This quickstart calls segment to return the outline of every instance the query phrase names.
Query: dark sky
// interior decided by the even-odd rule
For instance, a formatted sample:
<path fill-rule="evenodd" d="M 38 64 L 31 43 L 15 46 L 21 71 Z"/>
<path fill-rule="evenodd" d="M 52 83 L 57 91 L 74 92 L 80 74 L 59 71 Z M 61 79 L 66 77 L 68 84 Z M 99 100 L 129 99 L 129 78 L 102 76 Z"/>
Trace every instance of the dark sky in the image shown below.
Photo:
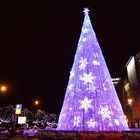
<path fill-rule="evenodd" d="M 33 108 L 33 101 L 36 97 L 41 100 L 40 108 L 45 110 L 47 112 L 59 113 L 61 108 L 67 84 L 69 74 L 73 61 L 84 18 L 83 8 L 87 7 L 91 10 L 89 14 L 94 29 L 96 33 L 99 43 L 104 55 L 107 64 L 112 77 L 125 77 L 125 65 L 130 56 L 137 53 L 140 47 L 139 39 L 140 29 L 139 15 L 140 11 L 138 1 L 116 0 L 117 1 L 105 0 L 63 0 L 49 2 L 49 0 L 39 1 L 13 1 L 8 1 L 0 2 L 0 84 L 4 83 L 8 85 L 9 88 L 7 93 L 0 95 L 0 105 L 23 103 L 23 107 Z"/>

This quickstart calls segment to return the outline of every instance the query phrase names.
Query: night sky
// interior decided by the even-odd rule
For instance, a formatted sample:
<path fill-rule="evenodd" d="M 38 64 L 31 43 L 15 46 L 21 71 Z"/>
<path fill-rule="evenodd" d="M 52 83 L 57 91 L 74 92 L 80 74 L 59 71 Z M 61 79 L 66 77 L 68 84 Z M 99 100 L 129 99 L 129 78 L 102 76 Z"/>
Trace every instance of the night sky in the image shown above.
<path fill-rule="evenodd" d="M 24 2 L 18 1 L 8 1 L 0 2 L 0 84 L 6 84 L 8 87 L 8 91 L 4 94 L 0 94 L 0 105 L 5 105 L 21 103 L 25 107 L 31 109 L 35 108 L 33 104 L 34 99 L 38 99 L 42 102 L 39 108 L 43 109 L 47 112 L 59 113 L 60 112 L 68 81 L 70 69 L 71 69 L 79 38 L 84 17 L 83 8 L 88 7 L 90 10 L 89 15 L 98 40 L 103 53 L 111 75 L 113 77 L 125 77 L 126 70 L 125 65 L 130 56 L 135 55 L 140 49 L 140 44 L 139 40 L 140 28 L 139 16 L 140 11 L 138 1 L 127 1 L 95 0 L 69 0 L 61 1 L 63 0 L 49 2 L 49 0 L 43 1 L 33 1 Z"/>

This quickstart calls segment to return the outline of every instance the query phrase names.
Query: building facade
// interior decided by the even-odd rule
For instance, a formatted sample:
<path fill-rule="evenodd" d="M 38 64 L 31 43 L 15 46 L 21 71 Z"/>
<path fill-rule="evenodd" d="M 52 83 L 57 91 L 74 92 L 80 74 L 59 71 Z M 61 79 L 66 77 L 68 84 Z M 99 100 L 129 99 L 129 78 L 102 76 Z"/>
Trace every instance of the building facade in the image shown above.
<path fill-rule="evenodd" d="M 130 110 L 128 115 L 129 117 L 129 119 L 132 123 L 133 126 L 135 123 L 135 127 L 140 127 L 140 50 L 135 56 L 131 56 L 126 65 L 127 71 L 127 75 L 129 86 L 129 91 L 127 88 L 127 84 L 125 84 L 124 89 L 126 90 L 124 90 L 127 95 L 128 99 L 129 99 L 133 100 L 131 101 Z"/>
<path fill-rule="evenodd" d="M 112 80 L 119 97 L 120 101 L 121 104 L 125 115 L 126 115 L 126 118 L 130 127 L 139 127 L 140 129 L 140 50 L 135 56 L 131 56 L 128 61 L 126 65 L 127 73 L 127 77 L 125 79 L 117 78 L 113 78 Z"/>

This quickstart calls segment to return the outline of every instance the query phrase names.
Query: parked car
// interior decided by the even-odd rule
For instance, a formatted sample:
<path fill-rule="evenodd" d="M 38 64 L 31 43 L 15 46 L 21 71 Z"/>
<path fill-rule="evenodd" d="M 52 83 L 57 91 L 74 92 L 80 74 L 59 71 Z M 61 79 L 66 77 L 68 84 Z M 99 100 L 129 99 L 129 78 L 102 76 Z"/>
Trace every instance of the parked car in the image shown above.
<path fill-rule="evenodd" d="M 0 126 L 0 135 L 10 135 L 10 132 L 6 127 Z"/>
<path fill-rule="evenodd" d="M 23 130 L 23 136 L 38 136 L 38 129 L 36 128 L 27 128 Z"/>

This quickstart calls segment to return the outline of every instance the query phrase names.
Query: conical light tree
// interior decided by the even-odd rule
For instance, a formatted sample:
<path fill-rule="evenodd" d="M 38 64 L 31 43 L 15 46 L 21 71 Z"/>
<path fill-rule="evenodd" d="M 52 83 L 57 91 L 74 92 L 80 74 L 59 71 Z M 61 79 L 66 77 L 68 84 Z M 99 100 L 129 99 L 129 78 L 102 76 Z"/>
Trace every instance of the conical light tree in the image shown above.
<path fill-rule="evenodd" d="M 92 27 L 88 13 L 89 10 L 86 7 L 84 11 L 85 14 L 84 21 L 76 53 L 73 65 L 71 70 L 68 84 L 63 104 L 61 112 L 59 118 L 57 130 L 92 131 L 116 131 L 127 130 L 129 129 L 119 100 L 116 92 L 109 72 L 101 50 L 99 45 L 94 31 Z"/>

